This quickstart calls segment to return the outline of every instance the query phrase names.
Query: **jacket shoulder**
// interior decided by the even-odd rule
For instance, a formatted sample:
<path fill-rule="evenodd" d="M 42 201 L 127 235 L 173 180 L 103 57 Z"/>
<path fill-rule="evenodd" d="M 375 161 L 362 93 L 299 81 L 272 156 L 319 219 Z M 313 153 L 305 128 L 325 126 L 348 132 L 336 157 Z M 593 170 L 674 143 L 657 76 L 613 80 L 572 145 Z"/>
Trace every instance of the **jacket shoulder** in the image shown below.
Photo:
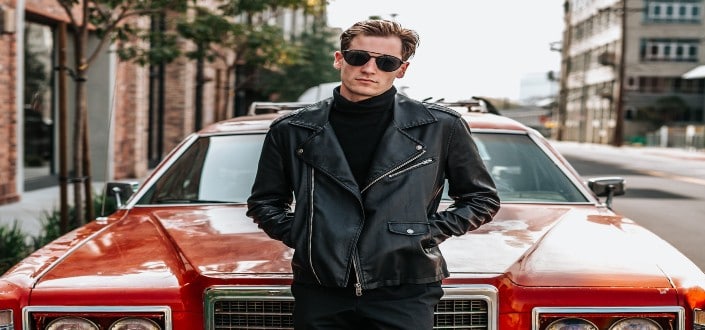
<path fill-rule="evenodd" d="M 270 128 L 274 127 L 278 125 L 283 122 L 287 122 L 298 116 L 303 112 L 317 109 L 322 106 L 320 102 L 311 104 L 301 108 L 292 111 L 277 118 L 270 123 Z"/>
<path fill-rule="evenodd" d="M 461 114 L 454 110 L 450 108 L 434 103 L 428 103 L 424 102 L 423 105 L 428 109 L 433 112 L 439 113 L 438 112 L 446 114 L 456 118 L 460 118 Z"/>

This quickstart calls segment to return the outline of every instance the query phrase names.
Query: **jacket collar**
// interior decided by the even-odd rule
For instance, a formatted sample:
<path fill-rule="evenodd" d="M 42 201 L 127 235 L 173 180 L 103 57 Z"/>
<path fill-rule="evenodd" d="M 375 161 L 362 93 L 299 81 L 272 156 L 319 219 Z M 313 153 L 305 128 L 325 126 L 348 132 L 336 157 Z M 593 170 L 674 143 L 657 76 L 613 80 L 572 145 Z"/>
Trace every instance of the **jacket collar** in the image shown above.
<path fill-rule="evenodd" d="M 361 199 L 361 192 L 374 184 L 377 180 L 401 165 L 420 157 L 425 151 L 426 145 L 423 141 L 419 141 L 403 130 L 436 122 L 437 118 L 421 103 L 402 95 L 397 94 L 395 98 L 394 110 L 394 120 L 385 132 L 380 142 L 369 170 L 369 176 L 365 183 L 360 187 L 355 180 L 332 127 L 327 120 L 332 107 L 332 97 L 292 113 L 288 122 L 292 125 L 312 130 L 311 135 L 307 138 L 298 147 L 302 152 L 300 156 L 307 163 L 333 178 L 356 196 Z"/>
<path fill-rule="evenodd" d="M 437 119 L 423 104 L 419 102 L 401 94 L 395 95 L 394 110 L 394 125 L 401 129 L 405 129 L 416 126 L 428 124 L 436 121 Z M 318 131 L 327 124 L 333 101 L 331 97 L 297 111 L 291 118 L 290 123 L 293 125 L 304 127 Z"/>

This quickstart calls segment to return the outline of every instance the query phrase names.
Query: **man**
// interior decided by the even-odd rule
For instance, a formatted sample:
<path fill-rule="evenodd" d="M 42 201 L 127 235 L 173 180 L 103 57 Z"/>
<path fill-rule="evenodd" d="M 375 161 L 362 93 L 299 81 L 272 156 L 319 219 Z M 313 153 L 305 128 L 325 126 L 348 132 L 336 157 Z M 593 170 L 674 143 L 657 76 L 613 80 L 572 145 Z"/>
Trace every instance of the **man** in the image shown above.
<path fill-rule="evenodd" d="M 334 53 L 334 67 L 341 71 L 341 84 L 334 92 L 333 97 L 286 115 L 273 123 L 265 140 L 256 177 L 248 203 L 248 214 L 269 236 L 296 250 L 292 260 L 293 277 L 292 292 L 295 298 L 294 320 L 296 329 L 432 329 L 433 309 L 443 294 L 440 283 L 449 274 L 438 245 L 452 235 L 462 235 L 490 221 L 499 208 L 499 202 L 494 185 L 480 158 L 466 123 L 456 112 L 437 105 L 421 103 L 396 93 L 393 81 L 404 76 L 419 39 L 416 32 L 401 27 L 398 23 L 384 20 L 369 20 L 356 23 L 341 35 L 340 50 Z M 446 178 L 454 203 L 444 211 L 437 212 Z M 295 199 L 297 205 L 292 213 L 291 206 Z"/>

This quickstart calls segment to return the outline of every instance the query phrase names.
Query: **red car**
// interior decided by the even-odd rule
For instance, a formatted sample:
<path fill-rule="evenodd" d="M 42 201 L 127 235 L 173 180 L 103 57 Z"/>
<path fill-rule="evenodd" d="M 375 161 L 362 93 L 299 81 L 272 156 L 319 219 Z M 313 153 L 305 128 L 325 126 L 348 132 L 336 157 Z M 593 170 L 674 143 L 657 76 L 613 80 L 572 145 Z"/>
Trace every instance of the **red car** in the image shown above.
<path fill-rule="evenodd" d="M 244 214 L 263 138 L 276 113 L 238 118 L 212 125 L 187 138 L 165 160 L 117 212 L 83 226 L 39 250 L 0 277 L 0 330 L 17 329 L 102 329 L 109 330 L 136 329 L 291 329 L 293 300 L 289 291 L 291 249 L 269 238 Z M 631 329 L 705 329 L 705 274 L 672 246 L 629 219 L 616 214 L 597 196 L 613 196 L 624 192 L 623 180 L 615 177 L 584 181 L 542 135 L 512 120 L 494 114 L 468 111 L 464 114 L 501 197 L 502 207 L 494 221 L 464 236 L 448 239 L 441 247 L 452 275 L 444 281 L 445 295 L 436 310 L 435 329 L 531 329 L 535 330 L 588 329 L 612 330 Z"/>

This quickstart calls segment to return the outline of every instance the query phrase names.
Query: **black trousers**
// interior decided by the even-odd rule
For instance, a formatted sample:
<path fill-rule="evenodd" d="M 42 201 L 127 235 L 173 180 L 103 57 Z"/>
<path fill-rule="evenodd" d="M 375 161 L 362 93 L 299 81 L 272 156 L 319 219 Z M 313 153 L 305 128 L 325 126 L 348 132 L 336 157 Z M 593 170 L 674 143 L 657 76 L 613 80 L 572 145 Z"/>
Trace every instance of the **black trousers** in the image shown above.
<path fill-rule="evenodd" d="M 331 330 L 348 329 L 352 330 L 369 329 L 428 330 L 432 329 L 434 320 L 434 308 L 444 294 L 439 281 L 431 284 L 405 285 L 386 287 L 363 291 L 361 296 L 356 296 L 354 288 L 333 288 L 293 283 L 291 288 L 295 301 L 293 316 L 296 330 L 313 330 L 324 329 Z"/>

